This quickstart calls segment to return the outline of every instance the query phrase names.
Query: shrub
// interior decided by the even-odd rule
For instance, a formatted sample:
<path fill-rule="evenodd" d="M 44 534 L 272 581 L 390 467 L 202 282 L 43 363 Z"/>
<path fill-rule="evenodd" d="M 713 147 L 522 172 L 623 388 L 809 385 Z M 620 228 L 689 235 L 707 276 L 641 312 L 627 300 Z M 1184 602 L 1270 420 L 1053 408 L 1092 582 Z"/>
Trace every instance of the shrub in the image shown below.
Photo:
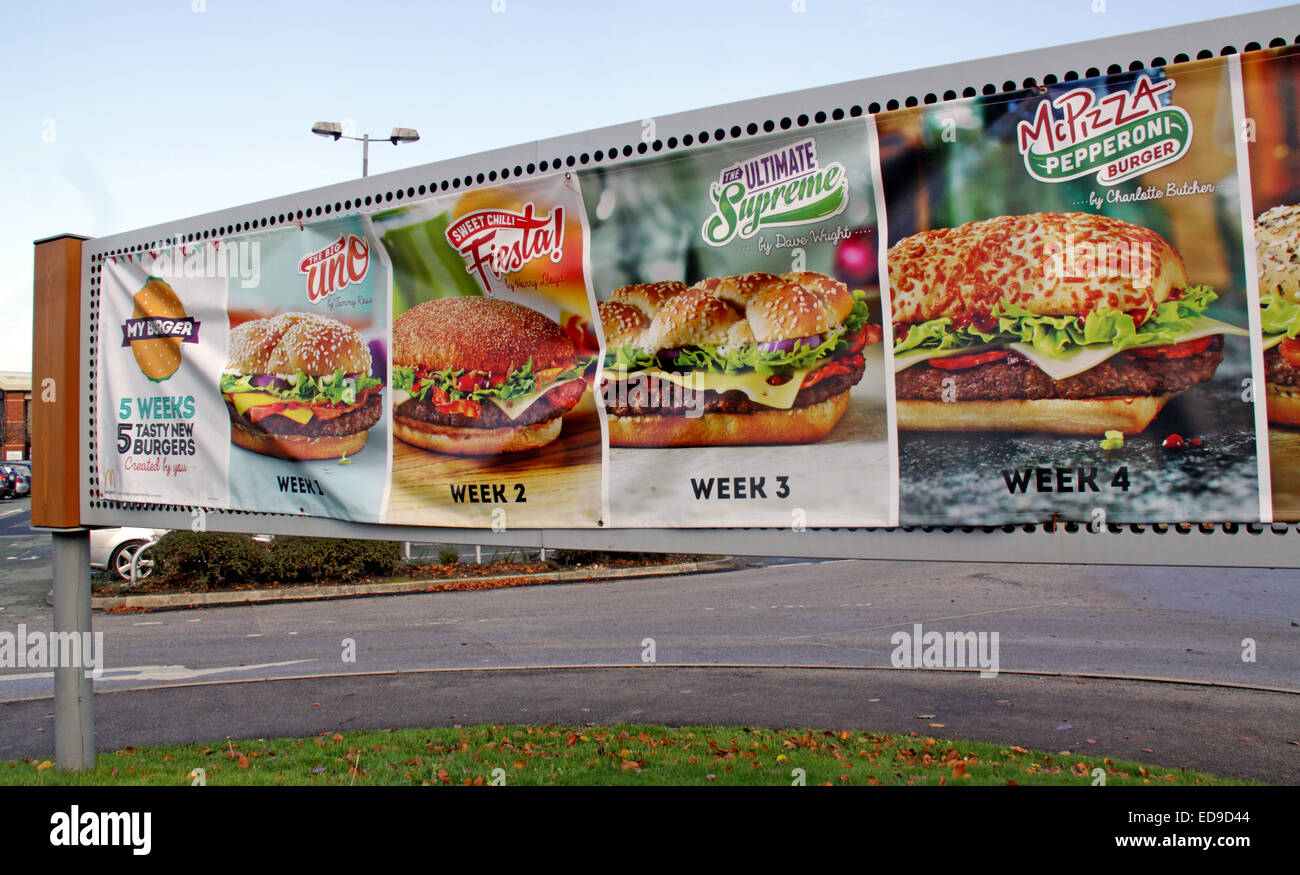
<path fill-rule="evenodd" d="M 278 537 L 270 545 L 267 564 L 270 579 L 285 583 L 294 582 L 312 582 L 322 579 L 346 580 L 371 576 L 382 576 L 391 574 L 401 565 L 403 548 L 399 542 L 364 540 L 297 537 Z"/>
<path fill-rule="evenodd" d="M 155 561 L 155 576 L 160 581 L 176 580 L 187 581 L 202 587 L 224 587 L 236 584 L 260 581 L 264 577 L 267 566 L 267 547 L 245 534 L 210 532 L 173 531 L 166 534 L 150 552 Z"/>
<path fill-rule="evenodd" d="M 604 564 L 613 561 L 624 560 L 636 562 L 663 563 L 686 558 L 678 554 L 670 554 L 646 552 L 630 552 L 563 549 L 548 551 L 548 555 L 558 564 L 566 566 L 578 565 Z"/>
<path fill-rule="evenodd" d="M 450 545 L 442 545 L 438 551 L 438 560 L 440 564 L 458 564 L 460 555 L 458 548 Z"/>

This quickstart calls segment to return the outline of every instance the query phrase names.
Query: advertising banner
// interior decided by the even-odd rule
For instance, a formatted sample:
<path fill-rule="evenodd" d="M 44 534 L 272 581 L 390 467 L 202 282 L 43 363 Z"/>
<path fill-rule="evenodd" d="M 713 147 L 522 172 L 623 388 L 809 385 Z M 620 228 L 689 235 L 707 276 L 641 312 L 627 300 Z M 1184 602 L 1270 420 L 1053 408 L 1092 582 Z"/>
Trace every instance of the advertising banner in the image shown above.
<path fill-rule="evenodd" d="M 94 422 L 101 495 L 123 501 L 228 507 L 227 467 L 230 450 L 226 411 L 218 387 L 225 364 L 227 282 L 231 267 L 255 283 L 257 276 L 251 251 L 234 245 L 213 243 L 165 246 L 136 256 L 106 258 L 101 267 L 98 318 L 99 366 L 93 371 L 93 396 L 102 415 Z"/>
<path fill-rule="evenodd" d="M 389 448 L 388 299 L 389 269 L 367 216 L 350 216 L 231 239 L 230 246 L 257 247 L 261 253 L 259 282 L 249 283 L 232 276 L 228 289 L 229 346 L 219 381 L 230 424 L 229 507 L 377 522 L 384 499 Z"/>
<path fill-rule="evenodd" d="M 1293 46 L 1252 53 L 1241 60 L 1244 97 L 1243 116 L 1238 127 L 1249 152 L 1252 229 L 1256 256 L 1253 264 L 1260 302 L 1259 325 L 1264 376 L 1261 390 L 1266 402 L 1273 510 L 1276 520 L 1300 521 L 1300 116 L 1300 53 Z"/>
<path fill-rule="evenodd" d="M 576 176 L 566 173 L 434 198 L 376 214 L 374 223 L 393 264 L 393 449 L 392 488 L 385 521 L 406 524 L 493 527 L 594 527 L 602 522 L 602 428 L 591 390 L 599 350 L 586 271 L 585 211 Z"/>
<path fill-rule="evenodd" d="M 888 254 L 900 466 L 900 519 L 905 523 L 1001 524 L 1059 519 L 1095 523 L 1255 520 L 1261 515 L 1251 352 L 1229 61 L 1221 59 L 1148 69 L 886 114 L 878 120 L 890 237 Z"/>
<path fill-rule="evenodd" d="M 878 214 L 870 120 L 691 151 L 687 154 L 582 173 L 592 239 L 593 276 L 606 345 L 600 389 L 609 427 L 609 501 L 616 526 L 892 525 L 894 468 L 878 283 Z"/>
<path fill-rule="evenodd" d="M 947 101 L 819 124 L 767 123 L 767 134 L 687 140 L 678 148 L 547 173 L 407 189 L 371 205 L 200 242 L 172 241 L 99 258 L 92 392 L 92 479 L 102 499 L 411 525 L 483 528 L 861 527 L 959 525 L 1250 522 L 1300 518 L 1300 132 L 1296 114 L 1300 53 L 1287 47 Z"/>

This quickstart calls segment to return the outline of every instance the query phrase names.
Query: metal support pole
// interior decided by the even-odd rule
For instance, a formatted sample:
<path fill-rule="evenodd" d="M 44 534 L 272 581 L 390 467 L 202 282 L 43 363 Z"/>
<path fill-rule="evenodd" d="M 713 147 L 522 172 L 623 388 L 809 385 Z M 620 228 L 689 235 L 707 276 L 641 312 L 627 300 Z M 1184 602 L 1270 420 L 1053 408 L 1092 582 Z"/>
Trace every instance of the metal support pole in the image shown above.
<path fill-rule="evenodd" d="M 368 134 L 363 134 L 363 178 L 368 177 L 368 148 L 370 139 Z"/>
<path fill-rule="evenodd" d="M 92 768 L 94 763 L 93 683 L 86 669 L 87 657 L 83 654 L 82 665 L 58 666 L 54 667 L 55 759 L 57 768 L 63 771 L 78 771 Z M 73 634 L 84 645 L 91 641 L 91 603 L 89 531 L 83 529 L 52 533 L 53 549 L 54 634 Z"/>

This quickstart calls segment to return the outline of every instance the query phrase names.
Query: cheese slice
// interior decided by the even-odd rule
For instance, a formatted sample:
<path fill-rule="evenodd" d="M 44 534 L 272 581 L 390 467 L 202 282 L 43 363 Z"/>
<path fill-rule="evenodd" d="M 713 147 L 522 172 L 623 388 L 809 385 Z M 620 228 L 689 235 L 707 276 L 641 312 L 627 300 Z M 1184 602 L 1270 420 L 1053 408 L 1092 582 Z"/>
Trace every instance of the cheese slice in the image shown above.
<path fill-rule="evenodd" d="M 564 381 L 562 382 L 553 382 L 528 394 L 514 397 L 508 401 L 503 401 L 500 397 L 495 395 L 488 396 L 483 400 L 491 402 L 504 412 L 512 421 L 516 420 L 534 404 L 556 387 L 572 381 Z"/>
<path fill-rule="evenodd" d="M 1005 346 L 1034 364 L 1054 380 L 1063 380 L 1093 368 L 1115 355 L 1131 349 L 1150 348 L 1171 345 L 1168 341 L 1138 345 L 1121 351 L 1109 343 L 1075 347 L 1058 356 L 1046 355 L 1030 344 L 1016 342 L 1010 343 Z M 1248 332 L 1244 329 L 1209 317 L 1201 316 L 1194 320 L 1190 330 L 1178 336 L 1176 343 L 1186 342 L 1217 334 L 1247 336 Z M 939 351 L 929 350 L 910 352 L 894 356 L 895 372 L 929 359 L 969 354 L 996 347 L 996 343 L 965 348 L 957 351 Z"/>
<path fill-rule="evenodd" d="M 629 379 L 628 395 L 635 398 L 637 380 L 657 379 L 676 384 L 694 391 L 712 391 L 720 393 L 735 390 L 743 391 L 752 402 L 779 409 L 791 409 L 805 377 L 816 367 L 795 370 L 788 381 L 778 386 L 767 384 L 767 378 L 753 371 L 735 374 L 697 370 L 680 373 L 663 371 L 656 368 L 647 369 L 626 374 L 616 371 L 605 372 L 613 379 Z M 649 392 L 650 387 L 646 386 L 645 391 Z"/>
<path fill-rule="evenodd" d="M 267 393 L 237 393 L 230 396 L 237 412 L 242 415 L 250 408 L 275 404 L 285 403 L 284 400 Z M 301 424 L 305 424 L 311 419 L 313 414 L 310 409 L 304 406 L 284 410 L 278 415 L 282 415 Z"/>

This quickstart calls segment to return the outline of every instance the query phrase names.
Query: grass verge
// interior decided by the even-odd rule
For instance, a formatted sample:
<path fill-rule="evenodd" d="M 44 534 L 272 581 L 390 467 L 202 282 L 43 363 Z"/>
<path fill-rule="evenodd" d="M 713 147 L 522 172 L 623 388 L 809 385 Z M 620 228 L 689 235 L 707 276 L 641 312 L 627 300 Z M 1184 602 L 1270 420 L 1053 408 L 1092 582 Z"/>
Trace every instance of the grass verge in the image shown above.
<path fill-rule="evenodd" d="M 1231 785 L 1252 783 L 1127 761 L 931 737 L 830 730 L 778 730 L 744 727 L 669 727 L 654 725 L 587 727 L 483 726 L 322 734 L 316 737 L 248 740 L 130 748 L 98 756 L 94 770 L 73 774 L 57 772 L 49 760 L 0 762 L 0 785 L 185 785 L 201 779 L 208 785 L 244 786 L 483 785 L 791 785 L 1093 785 L 1103 778 L 1108 785 Z"/>

